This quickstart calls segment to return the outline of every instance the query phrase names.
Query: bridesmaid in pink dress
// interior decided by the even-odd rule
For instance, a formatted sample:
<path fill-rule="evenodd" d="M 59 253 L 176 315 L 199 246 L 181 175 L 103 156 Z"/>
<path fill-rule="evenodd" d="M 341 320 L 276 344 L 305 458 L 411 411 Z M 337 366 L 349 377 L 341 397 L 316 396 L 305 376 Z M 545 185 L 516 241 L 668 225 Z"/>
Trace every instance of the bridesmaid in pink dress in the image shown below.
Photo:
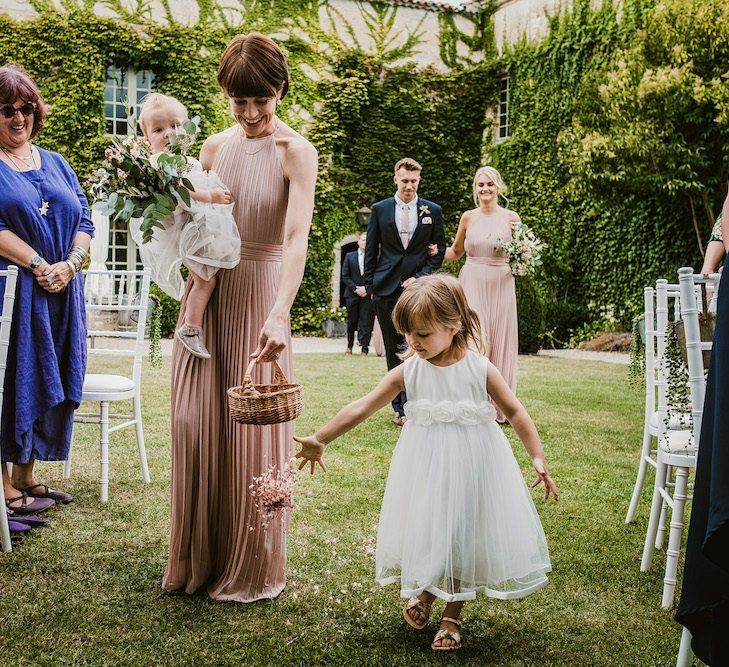
<path fill-rule="evenodd" d="M 205 170 L 214 169 L 233 196 L 235 218 L 242 242 L 240 263 L 233 270 L 223 270 L 205 313 L 204 329 L 211 359 L 193 357 L 177 340 L 173 348 L 171 432 L 172 446 L 172 476 L 169 555 L 162 586 L 165 590 L 206 591 L 214 600 L 245 602 L 275 598 L 285 587 L 287 512 L 265 530 L 248 487 L 272 464 L 281 469 L 292 455 L 293 422 L 263 426 L 236 424 L 228 416 L 226 388 L 240 383 L 251 358 L 259 360 L 253 381 L 267 383 L 273 379 L 272 361 L 278 360 L 288 377 L 292 378 L 289 313 L 303 276 L 309 227 L 312 219 L 318 155 L 310 143 L 278 118 L 275 109 L 288 90 L 288 71 L 284 55 L 275 43 L 260 33 L 235 36 L 223 54 L 218 80 L 228 98 L 235 125 L 226 131 L 210 136 L 201 148 L 200 161 Z M 182 303 L 180 322 L 184 321 L 189 286 Z"/>
<path fill-rule="evenodd" d="M 453 245 L 445 251 L 445 260 L 459 260 L 465 253 L 467 258 L 458 278 L 464 290 L 469 304 L 479 315 L 490 361 L 497 367 L 513 392 L 516 388 L 516 367 L 518 351 L 518 326 L 514 276 L 511 271 L 508 259 L 501 248 L 502 243 L 512 239 L 512 225 L 520 220 L 518 214 L 499 205 L 498 200 L 499 194 L 504 195 L 506 188 L 498 171 L 491 167 L 481 167 L 475 174 L 473 185 L 474 201 L 478 208 L 466 211 L 461 217 Z M 501 423 L 505 422 L 505 416 L 497 409 L 497 420 Z"/>

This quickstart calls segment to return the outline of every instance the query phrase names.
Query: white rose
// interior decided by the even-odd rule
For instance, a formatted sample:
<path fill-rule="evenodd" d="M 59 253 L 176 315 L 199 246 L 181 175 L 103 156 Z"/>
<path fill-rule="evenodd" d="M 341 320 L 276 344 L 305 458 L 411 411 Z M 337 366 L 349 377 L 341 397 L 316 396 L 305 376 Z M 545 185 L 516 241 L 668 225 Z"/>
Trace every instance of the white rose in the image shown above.
<path fill-rule="evenodd" d="M 453 422 L 455 419 L 455 414 L 454 407 L 452 402 L 438 402 L 433 407 L 431 411 L 432 419 L 438 422 Z"/>
<path fill-rule="evenodd" d="M 457 405 L 458 422 L 464 425 L 471 426 L 478 424 L 481 420 L 481 409 L 472 401 L 460 401 Z"/>

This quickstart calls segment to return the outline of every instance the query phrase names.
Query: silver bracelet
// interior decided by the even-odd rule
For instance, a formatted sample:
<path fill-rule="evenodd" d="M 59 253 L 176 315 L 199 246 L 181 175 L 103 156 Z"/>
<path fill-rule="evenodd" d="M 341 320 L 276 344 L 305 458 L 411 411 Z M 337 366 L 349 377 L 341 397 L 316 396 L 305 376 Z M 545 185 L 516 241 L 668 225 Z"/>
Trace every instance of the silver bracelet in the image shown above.
<path fill-rule="evenodd" d="M 65 260 L 65 261 L 69 266 L 72 271 L 74 279 L 75 278 L 78 272 L 78 270 L 75 264 L 70 260 Z"/>

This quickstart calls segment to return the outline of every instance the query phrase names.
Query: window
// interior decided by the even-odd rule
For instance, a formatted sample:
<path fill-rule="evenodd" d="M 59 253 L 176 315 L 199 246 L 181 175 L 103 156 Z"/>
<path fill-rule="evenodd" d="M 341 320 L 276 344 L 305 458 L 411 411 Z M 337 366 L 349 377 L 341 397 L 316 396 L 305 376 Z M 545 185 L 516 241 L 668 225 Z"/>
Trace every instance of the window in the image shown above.
<path fill-rule="evenodd" d="M 497 118 L 497 132 L 496 141 L 499 142 L 509 138 L 510 133 L 508 109 L 510 92 L 510 78 L 504 75 L 499 82 L 499 100 Z"/>
<path fill-rule="evenodd" d="M 133 108 L 133 115 L 138 118 L 139 112 L 139 104 L 143 98 L 155 88 L 154 74 L 149 70 L 136 71 L 131 68 L 122 69 L 117 67 L 108 67 L 105 89 L 105 109 L 106 131 L 108 135 L 125 136 L 133 133 L 134 124 L 128 113 L 127 105 Z M 136 245 L 128 232 L 127 223 L 111 222 L 109 232 L 109 264 L 113 270 L 134 270 L 142 268 Z"/>
<path fill-rule="evenodd" d="M 108 67 L 105 89 L 105 108 L 106 130 L 107 134 L 119 136 L 124 136 L 133 133 L 133 125 L 125 104 L 133 105 L 134 116 L 138 117 L 139 104 L 143 98 L 155 88 L 154 73 L 149 70 L 136 71 L 131 68 L 123 69 L 116 67 Z"/>
<path fill-rule="evenodd" d="M 143 268 L 136 245 L 128 231 L 127 222 L 111 221 L 109 229 L 109 260 L 107 263 L 112 270 L 140 270 Z"/>

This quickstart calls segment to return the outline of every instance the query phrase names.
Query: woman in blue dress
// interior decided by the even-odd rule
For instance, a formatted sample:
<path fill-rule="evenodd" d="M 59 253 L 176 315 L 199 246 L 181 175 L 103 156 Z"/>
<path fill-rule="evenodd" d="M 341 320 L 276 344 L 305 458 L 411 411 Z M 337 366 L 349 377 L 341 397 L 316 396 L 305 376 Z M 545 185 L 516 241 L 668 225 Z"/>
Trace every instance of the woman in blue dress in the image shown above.
<path fill-rule="evenodd" d="M 67 458 L 71 441 L 74 411 L 80 403 L 86 363 L 86 329 L 82 278 L 77 275 L 85 261 L 93 231 L 87 202 L 73 170 L 61 156 L 34 146 L 32 140 L 44 125 L 45 107 L 36 85 L 22 68 L 13 64 L 0 67 L 0 270 L 13 263 L 20 267 L 7 362 L 0 429 L 0 460 L 13 463 L 12 480 L 2 464 L 2 477 L 7 507 L 17 514 L 38 513 L 57 502 L 70 503 L 71 495 L 42 484 L 34 475 L 34 461 L 61 461 Z M 0 292 L 5 289 L 1 279 Z"/>

